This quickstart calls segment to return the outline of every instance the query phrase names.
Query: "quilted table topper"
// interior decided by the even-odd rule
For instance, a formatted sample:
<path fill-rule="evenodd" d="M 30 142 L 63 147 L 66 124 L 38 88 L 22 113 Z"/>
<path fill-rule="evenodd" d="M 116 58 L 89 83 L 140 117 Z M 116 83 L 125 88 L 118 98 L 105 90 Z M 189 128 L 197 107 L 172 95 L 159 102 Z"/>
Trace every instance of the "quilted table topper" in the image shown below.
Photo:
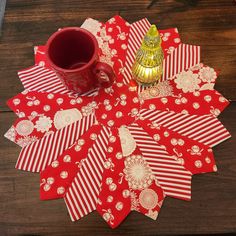
<path fill-rule="evenodd" d="M 64 198 L 68 210 L 72 221 L 78 220 L 96 209 L 111 228 L 117 227 L 131 211 L 137 211 L 155 220 L 159 214 L 164 198 L 168 196 L 189 201 L 191 197 L 191 175 L 217 171 L 212 148 L 231 136 L 217 118 L 229 103 L 214 87 L 218 73 L 212 68 L 200 62 L 200 47 L 182 43 L 177 28 L 159 30 L 162 40 L 162 47 L 164 52 L 163 73 L 161 80 L 156 86 L 144 87 L 133 82 L 131 69 L 142 40 L 150 25 L 147 19 L 130 24 L 119 16 L 115 16 L 104 23 L 89 18 L 81 25 L 96 36 L 100 50 L 100 60 L 112 66 L 116 76 L 114 84 L 108 88 L 99 88 L 84 94 L 77 94 L 68 90 L 51 69 L 45 57 L 45 46 L 35 46 L 35 65 L 23 70 L 18 73 L 25 90 L 8 101 L 8 106 L 19 116 L 4 136 L 22 147 L 16 166 L 17 169 L 40 173 L 40 200 Z"/>

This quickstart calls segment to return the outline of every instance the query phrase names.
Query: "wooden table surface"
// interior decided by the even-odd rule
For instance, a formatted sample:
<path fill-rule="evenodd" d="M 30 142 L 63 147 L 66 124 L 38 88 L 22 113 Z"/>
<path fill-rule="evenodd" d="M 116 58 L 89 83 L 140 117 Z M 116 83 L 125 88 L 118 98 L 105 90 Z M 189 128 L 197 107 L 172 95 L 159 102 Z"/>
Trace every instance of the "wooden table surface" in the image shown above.
<path fill-rule="evenodd" d="M 236 3 L 232 0 L 210 1 L 178 0 L 174 1 L 124 0 L 120 1 L 96 0 L 59 0 L 7 0 L 0 41 L 0 108 L 1 112 L 0 117 L 0 235 L 114 235 L 182 235 L 227 234 L 236 235 L 236 97 Z M 234 137 L 214 148 L 214 152 L 219 171 L 215 173 L 194 176 L 192 186 L 192 202 L 186 202 L 167 197 L 157 221 L 153 221 L 143 215 L 133 212 L 117 230 L 111 230 L 100 216 L 95 212 L 77 222 L 71 222 L 63 200 L 51 201 L 39 201 L 39 175 L 16 170 L 14 167 L 20 148 L 2 137 L 16 117 L 5 104 L 6 100 L 19 92 L 23 89 L 16 72 L 33 64 L 33 46 L 45 43 L 49 35 L 60 27 L 71 26 L 79 26 L 88 16 L 102 21 L 106 21 L 115 14 L 119 14 L 131 23 L 145 16 L 160 28 L 178 27 L 183 42 L 191 44 L 201 45 L 201 52 L 202 62 L 208 65 L 221 70 L 216 87 L 224 95 L 232 101 L 230 106 L 219 117 Z"/>

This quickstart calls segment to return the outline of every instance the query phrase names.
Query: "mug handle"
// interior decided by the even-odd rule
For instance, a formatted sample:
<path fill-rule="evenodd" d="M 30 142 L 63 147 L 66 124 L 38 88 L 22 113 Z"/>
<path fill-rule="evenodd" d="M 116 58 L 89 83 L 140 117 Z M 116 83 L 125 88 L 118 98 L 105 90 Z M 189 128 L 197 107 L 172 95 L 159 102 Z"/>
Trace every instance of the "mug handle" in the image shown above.
<path fill-rule="evenodd" d="M 115 77 L 115 75 L 111 66 L 106 63 L 101 62 L 97 62 L 96 66 L 95 64 L 95 69 L 94 71 L 97 79 L 99 83 L 100 84 L 104 87 L 106 88 L 111 86 L 114 81 Z"/>

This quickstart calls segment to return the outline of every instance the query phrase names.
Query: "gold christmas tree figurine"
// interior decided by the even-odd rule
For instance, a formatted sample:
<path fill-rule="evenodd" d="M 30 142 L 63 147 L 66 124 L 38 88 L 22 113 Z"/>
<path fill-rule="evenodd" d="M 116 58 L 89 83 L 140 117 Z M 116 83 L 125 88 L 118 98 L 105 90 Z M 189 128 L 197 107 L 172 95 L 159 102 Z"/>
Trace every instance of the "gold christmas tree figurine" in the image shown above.
<path fill-rule="evenodd" d="M 144 37 L 141 47 L 138 50 L 136 55 L 136 59 L 132 68 L 133 76 L 135 80 L 143 84 L 148 84 L 146 85 L 152 84 L 159 80 L 162 74 L 162 64 L 164 56 L 163 53 L 161 45 L 161 39 L 158 31 L 155 25 L 152 25 L 147 33 Z"/>

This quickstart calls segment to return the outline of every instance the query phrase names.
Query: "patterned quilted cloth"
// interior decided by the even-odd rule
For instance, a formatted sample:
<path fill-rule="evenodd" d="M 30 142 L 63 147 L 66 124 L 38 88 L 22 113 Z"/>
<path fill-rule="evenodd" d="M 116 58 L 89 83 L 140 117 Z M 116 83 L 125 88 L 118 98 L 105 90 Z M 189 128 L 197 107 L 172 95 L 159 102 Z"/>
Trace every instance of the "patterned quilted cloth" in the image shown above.
<path fill-rule="evenodd" d="M 88 18 L 81 26 L 94 34 L 98 41 L 100 49 L 100 60 L 111 65 L 116 75 L 116 80 L 110 88 L 99 88 L 84 94 L 78 94 L 68 91 L 52 70 L 45 58 L 45 46 L 35 46 L 35 65 L 23 70 L 18 73 L 25 90 L 8 101 L 9 107 L 19 116 L 5 135 L 8 139 L 22 147 L 16 166 L 17 169 L 34 172 L 40 172 L 40 198 L 44 200 L 64 198 L 72 221 L 78 220 L 96 209 L 110 227 L 114 228 L 118 226 L 131 211 L 137 211 L 153 219 L 157 218 L 164 199 L 166 196 L 187 200 L 191 200 L 191 180 L 193 174 L 197 174 L 217 171 L 212 148 L 216 145 L 230 137 L 229 133 L 217 118 L 230 102 L 214 89 L 218 72 L 202 63 L 200 59 L 200 47 L 182 43 L 177 28 L 160 30 L 165 58 L 163 64 L 163 75 L 161 81 L 156 85 L 149 87 L 144 87 L 135 83 L 132 79 L 131 67 L 135 59 L 135 54 L 141 43 L 143 37 L 151 25 L 146 18 L 129 25 L 121 16 L 116 16 L 104 23 Z"/>

